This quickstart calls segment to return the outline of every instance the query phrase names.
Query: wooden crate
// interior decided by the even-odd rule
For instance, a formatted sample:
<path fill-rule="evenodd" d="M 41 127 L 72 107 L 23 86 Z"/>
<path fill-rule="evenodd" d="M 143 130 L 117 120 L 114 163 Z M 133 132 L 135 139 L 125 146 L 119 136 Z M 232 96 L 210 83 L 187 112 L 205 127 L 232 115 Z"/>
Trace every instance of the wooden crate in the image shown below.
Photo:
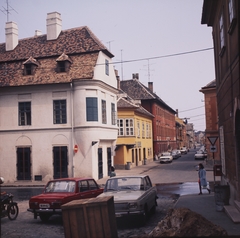
<path fill-rule="evenodd" d="M 64 229 L 65 237 L 68 238 L 113 238 L 118 237 L 117 232 L 114 204 L 113 195 L 108 197 L 99 197 L 87 199 L 74 200 L 66 204 L 62 205 L 62 213 Z"/>

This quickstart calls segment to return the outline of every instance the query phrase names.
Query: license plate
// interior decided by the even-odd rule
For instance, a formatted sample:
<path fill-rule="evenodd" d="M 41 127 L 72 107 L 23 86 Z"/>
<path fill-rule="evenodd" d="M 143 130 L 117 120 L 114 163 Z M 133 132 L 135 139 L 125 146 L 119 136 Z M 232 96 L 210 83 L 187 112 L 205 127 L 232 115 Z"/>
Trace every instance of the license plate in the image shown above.
<path fill-rule="evenodd" d="M 39 204 L 39 207 L 42 208 L 50 208 L 50 205 L 48 204 Z"/>

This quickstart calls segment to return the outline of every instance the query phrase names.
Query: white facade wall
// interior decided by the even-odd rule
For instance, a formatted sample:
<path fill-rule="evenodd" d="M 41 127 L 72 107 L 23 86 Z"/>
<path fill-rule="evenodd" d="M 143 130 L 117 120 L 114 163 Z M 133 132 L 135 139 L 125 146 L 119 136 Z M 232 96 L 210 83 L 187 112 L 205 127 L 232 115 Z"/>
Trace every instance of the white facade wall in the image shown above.
<path fill-rule="evenodd" d="M 53 146 L 66 146 L 68 149 L 68 177 L 88 176 L 99 180 L 98 149 L 102 148 L 103 170 L 103 177 L 108 176 L 107 153 L 107 148 L 113 149 L 116 142 L 118 129 L 116 125 L 112 125 L 111 112 L 111 103 L 115 103 L 115 110 L 117 110 L 116 90 L 117 84 L 113 67 L 109 65 L 109 76 L 104 75 L 105 71 L 100 70 L 97 66 L 94 73 L 97 80 L 81 80 L 77 82 L 65 84 L 11 87 L 0 90 L 0 176 L 4 177 L 6 183 L 11 183 L 17 181 L 17 155 L 16 150 L 20 147 L 30 147 L 31 153 L 31 180 L 33 181 L 35 175 L 41 175 L 43 181 L 47 182 L 48 180 L 53 179 Z M 53 100 L 60 100 L 65 98 L 67 102 L 67 124 L 53 124 Z M 31 125 L 27 126 L 18 126 L 18 102 L 27 102 L 31 101 Z M 86 122 L 86 97 L 98 97 L 98 122 Z M 102 119 L 101 100 L 106 100 L 107 108 L 107 124 L 102 124 Z M 74 145 L 78 145 L 78 152 L 74 153 Z M 104 55 L 100 54 L 100 59 L 104 62 Z M 93 140 L 98 143 L 92 145 Z"/>

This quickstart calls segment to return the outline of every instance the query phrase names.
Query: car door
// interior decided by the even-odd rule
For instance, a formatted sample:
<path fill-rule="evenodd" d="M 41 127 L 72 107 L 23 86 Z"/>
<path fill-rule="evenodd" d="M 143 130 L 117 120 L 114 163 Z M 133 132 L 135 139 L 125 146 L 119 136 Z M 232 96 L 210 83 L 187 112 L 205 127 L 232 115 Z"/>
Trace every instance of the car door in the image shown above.
<path fill-rule="evenodd" d="M 86 180 L 82 180 L 78 182 L 78 199 L 84 199 L 89 198 L 89 194 L 88 181 Z"/>
<path fill-rule="evenodd" d="M 96 197 L 103 192 L 103 189 L 100 189 L 98 185 L 95 180 L 91 179 L 93 180 L 88 180 L 89 188 L 89 192 L 91 196 L 92 197 Z"/>

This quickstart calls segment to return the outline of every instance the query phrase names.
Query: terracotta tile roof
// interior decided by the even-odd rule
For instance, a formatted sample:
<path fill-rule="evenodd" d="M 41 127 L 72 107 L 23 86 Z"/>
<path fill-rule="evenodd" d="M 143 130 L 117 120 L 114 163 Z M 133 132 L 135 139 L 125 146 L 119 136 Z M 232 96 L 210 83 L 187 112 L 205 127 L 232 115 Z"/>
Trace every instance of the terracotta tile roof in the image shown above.
<path fill-rule="evenodd" d="M 165 103 L 159 96 L 152 92 L 149 88 L 144 85 L 137 79 L 132 79 L 130 80 L 124 80 L 120 81 L 120 88 L 130 96 L 131 98 L 139 100 L 154 100 L 156 101 L 160 104 L 167 108 L 174 113 L 176 113 L 175 110 L 174 110 Z"/>
<path fill-rule="evenodd" d="M 59 57 L 63 52 L 68 55 L 73 54 L 96 52 L 101 50 L 108 54 L 111 58 L 113 56 L 91 31 L 88 27 L 84 26 L 85 27 L 74 28 L 67 30 L 61 32 L 56 40 L 51 40 L 47 41 L 47 35 L 35 36 L 31 38 L 27 38 L 20 40 L 18 44 L 14 50 L 10 51 L 5 51 L 5 43 L 0 44 L 0 62 L 3 62 L 17 60 L 26 60 L 31 56 L 35 58 L 35 59 L 44 57 L 57 56 Z"/>
<path fill-rule="evenodd" d="M 5 43 L 0 44 L 0 87 L 9 86 L 32 85 L 40 84 L 63 83 L 70 82 L 75 79 L 89 79 L 93 78 L 93 71 L 97 61 L 99 51 L 102 51 L 111 58 L 114 57 L 103 44 L 97 38 L 90 30 L 87 26 L 76 28 L 66 30 L 61 32 L 57 39 L 48 41 L 46 35 L 36 36 L 20 40 L 14 50 L 10 51 L 5 51 Z M 56 61 L 60 59 L 66 58 L 66 55 L 71 63 L 69 72 L 63 73 L 56 73 Z M 23 75 L 23 63 L 29 62 L 29 60 L 35 60 L 39 64 L 34 75 Z"/>
<path fill-rule="evenodd" d="M 140 105 L 134 103 L 132 99 L 128 96 L 124 97 L 126 98 L 119 98 L 118 103 L 117 101 L 117 106 L 118 110 L 121 109 L 131 109 L 141 114 L 146 115 L 150 117 L 154 117 L 154 115 L 149 112 Z"/>

